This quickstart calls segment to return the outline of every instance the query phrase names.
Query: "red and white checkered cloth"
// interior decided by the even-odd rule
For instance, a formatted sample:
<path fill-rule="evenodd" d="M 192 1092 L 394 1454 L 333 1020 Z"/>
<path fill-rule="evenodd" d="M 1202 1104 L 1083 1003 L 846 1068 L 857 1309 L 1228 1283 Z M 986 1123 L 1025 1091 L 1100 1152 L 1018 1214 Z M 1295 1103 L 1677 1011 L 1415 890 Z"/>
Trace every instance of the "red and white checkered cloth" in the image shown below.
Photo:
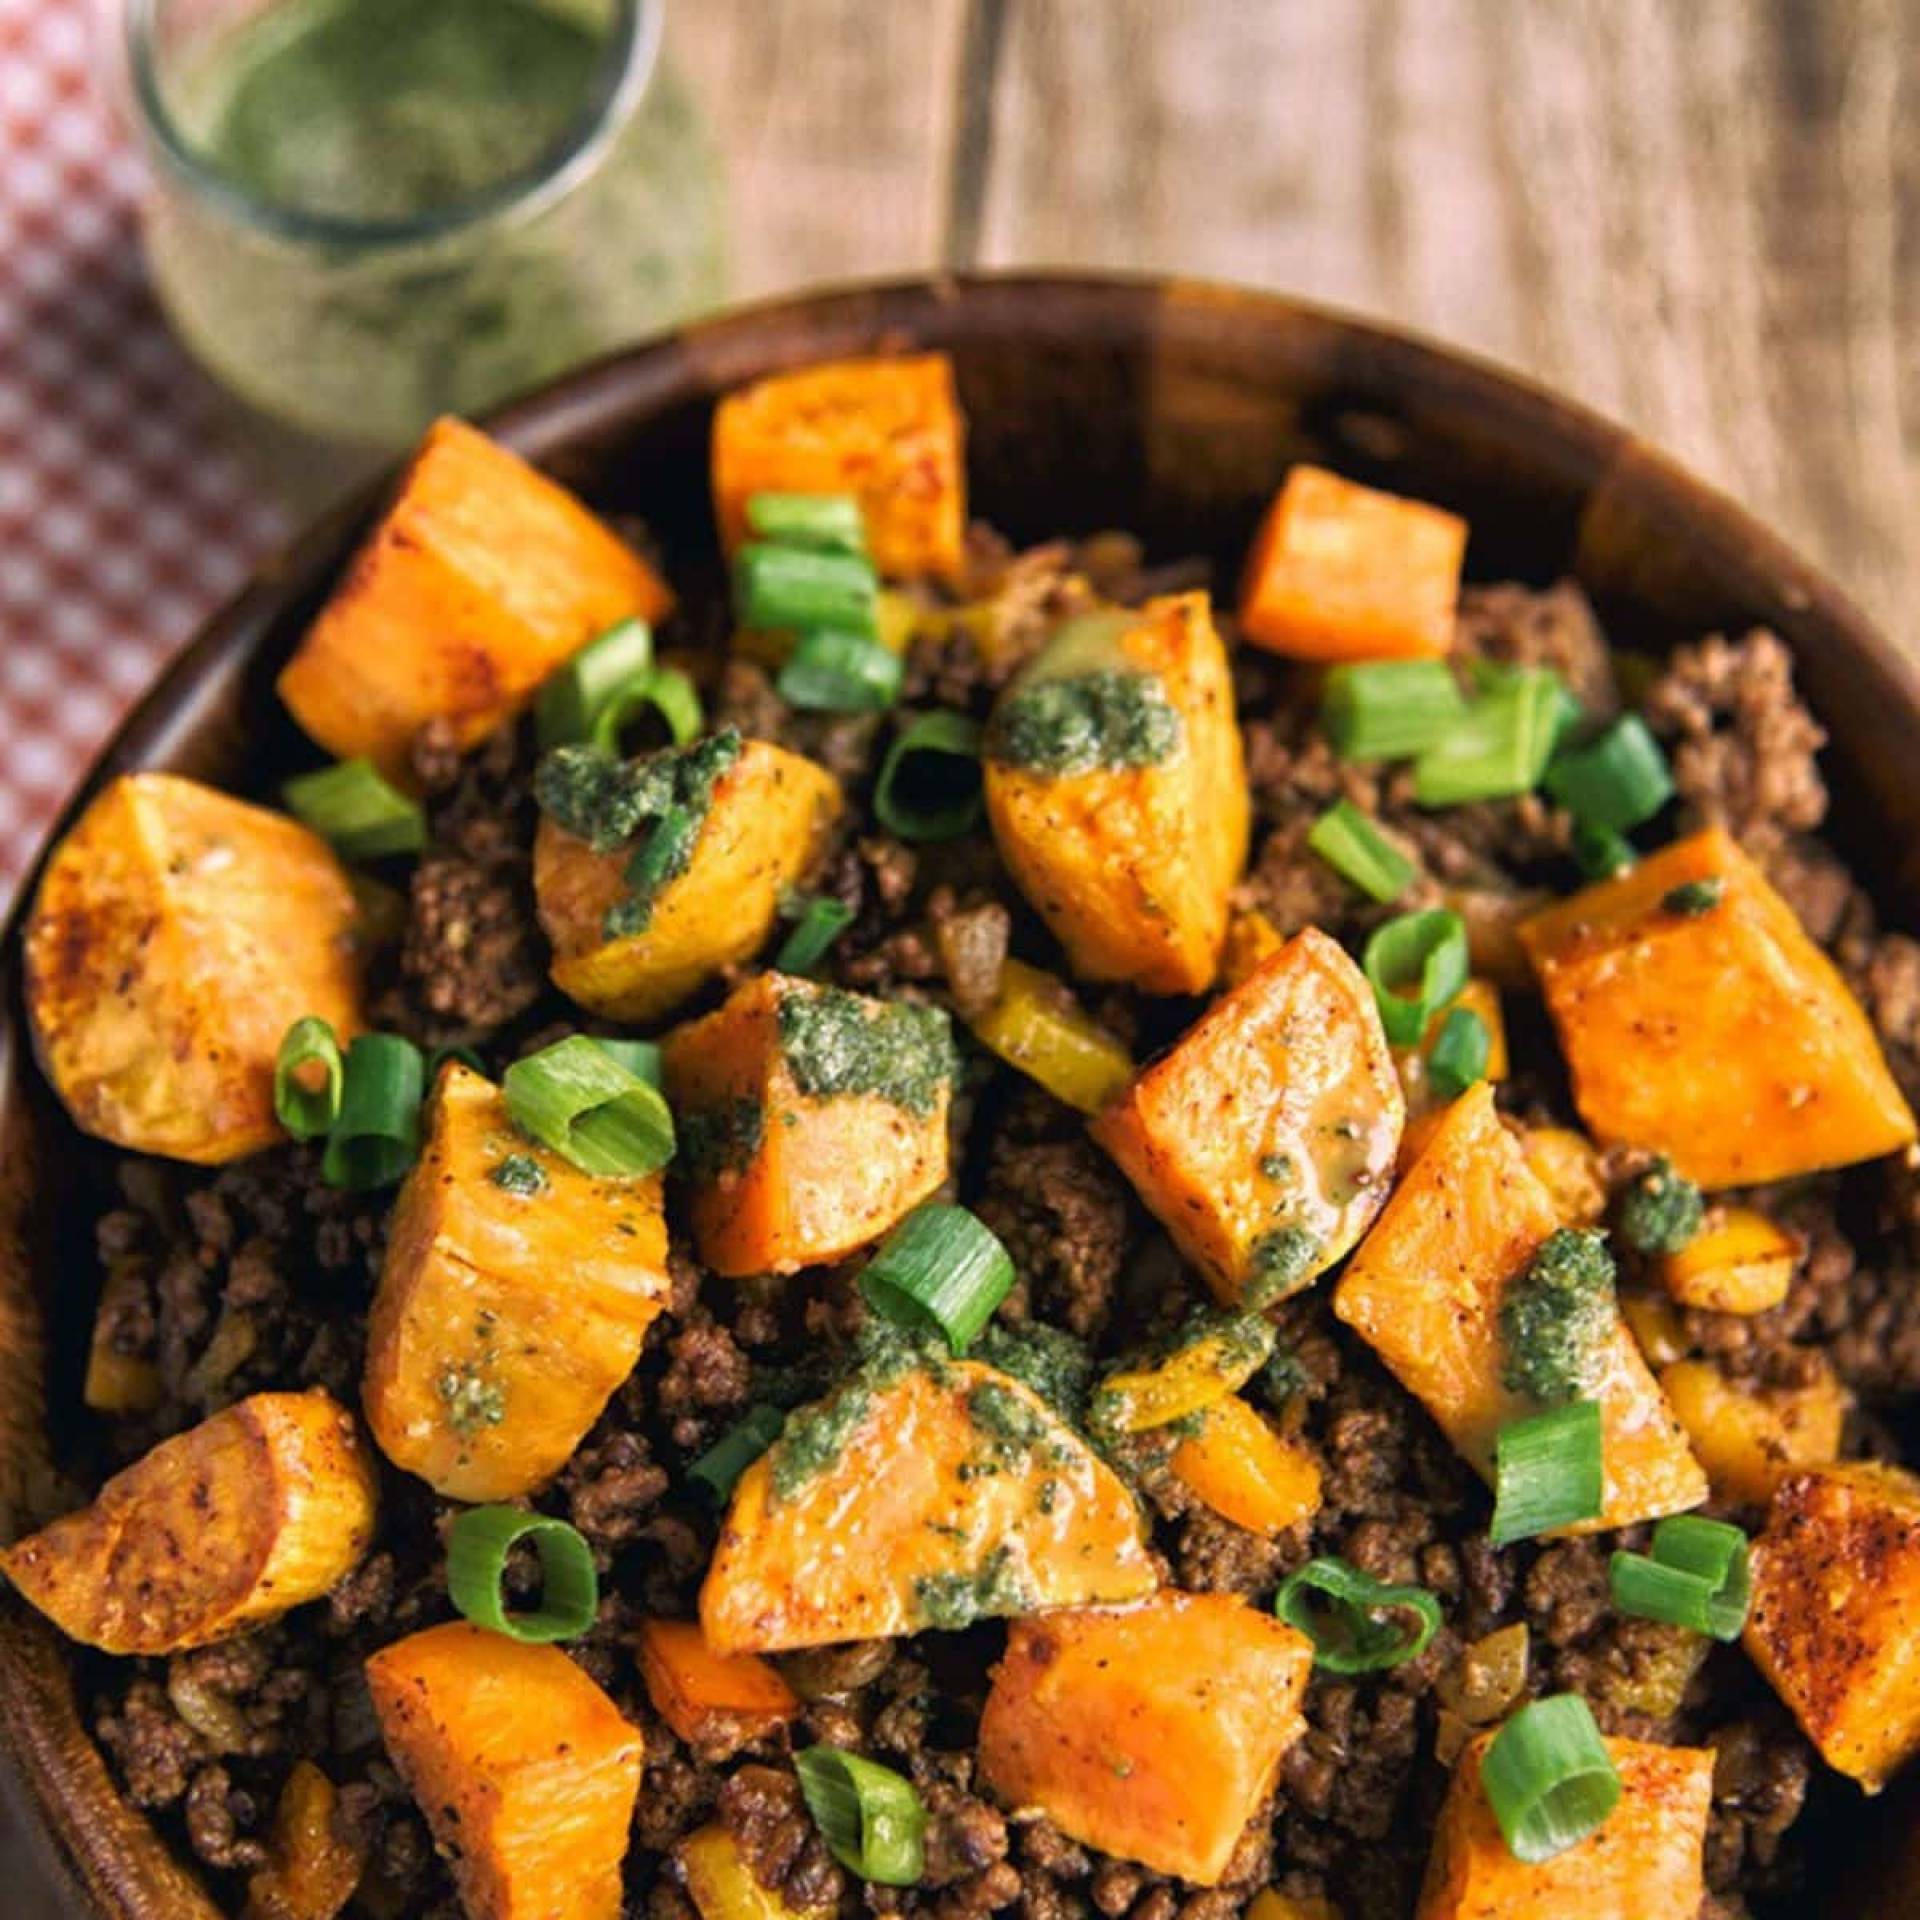
<path fill-rule="evenodd" d="M 106 30 L 90 0 L 0 0 L 0 904 L 10 898 L 53 816 L 126 708 L 286 530 L 284 517 L 221 440 L 213 392 L 169 336 L 146 282 L 135 220 L 142 171 L 116 118 L 100 70 Z"/>

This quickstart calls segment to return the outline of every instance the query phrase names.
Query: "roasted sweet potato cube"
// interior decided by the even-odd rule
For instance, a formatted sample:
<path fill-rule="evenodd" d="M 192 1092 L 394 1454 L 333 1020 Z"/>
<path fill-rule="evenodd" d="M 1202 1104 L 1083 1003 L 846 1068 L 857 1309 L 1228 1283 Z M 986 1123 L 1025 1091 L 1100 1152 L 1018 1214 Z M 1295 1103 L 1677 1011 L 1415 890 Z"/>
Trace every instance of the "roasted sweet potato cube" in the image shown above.
<path fill-rule="evenodd" d="M 800 882 L 814 862 L 842 802 L 834 777 L 805 757 L 760 741 L 748 741 L 716 783 L 686 870 L 659 890 L 644 930 L 608 937 L 607 914 L 629 896 L 627 846 L 602 852 L 543 816 L 534 839 L 534 879 L 539 916 L 553 948 L 552 978 L 571 999 L 608 1018 L 644 1022 L 671 1011 L 716 973 L 758 951 L 774 926 L 782 893 Z"/>
<path fill-rule="evenodd" d="M 983 759 L 987 811 L 999 851 L 1015 881 L 1064 946 L 1076 974 L 1091 980 L 1123 980 L 1155 993 L 1197 993 L 1214 982 L 1226 937 L 1230 895 L 1246 858 L 1250 819 L 1248 789 L 1227 661 L 1204 592 L 1156 598 L 1138 611 L 1094 615 L 1067 625 L 1003 692 L 988 729 Z M 1062 704 L 1082 697 L 1071 689 L 1152 688 L 1147 708 L 1115 699 L 1104 712 L 1086 696 L 1075 714 L 1093 742 L 1062 758 Z"/>
<path fill-rule="evenodd" d="M 1572 1847 L 1543 1863 L 1522 1862 L 1508 1849 L 1482 1785 L 1481 1764 L 1494 1735 L 1485 1733 L 1467 1744 L 1455 1764 L 1451 1786 L 1436 1828 L 1416 1920 L 1678 1920 L 1698 1913 L 1704 1896 L 1704 1846 L 1711 1800 L 1714 1759 L 1712 1751 L 1611 1738 L 1604 1743 L 1622 1782 L 1622 1795 L 1605 1822 Z"/>
<path fill-rule="evenodd" d="M 1920 1748 L 1920 1478 L 1894 1467 L 1860 1462 L 1811 1470 L 1785 1479 L 1775 1490 L 1765 1530 L 1752 1546 L 1752 1602 L 1744 1636 L 1744 1647 L 1793 1712 L 1828 1764 L 1875 1792 Z"/>
<path fill-rule="evenodd" d="M 26 997 L 39 1058 L 77 1126 L 122 1147 L 205 1164 L 224 1164 L 282 1139 L 272 1102 L 273 1063 L 288 1026 L 308 1013 L 330 1020 L 344 1040 L 362 1024 L 356 908 L 345 872 L 323 840 L 287 818 L 170 774 L 121 775 L 98 796 L 54 852 L 43 878 L 25 934 Z"/>
<path fill-rule="evenodd" d="M 1025 1386 L 979 1363 L 957 1362 L 936 1372 L 921 1366 L 880 1379 L 857 1375 L 825 1400 L 790 1416 L 784 1433 L 738 1482 L 701 1594 L 700 1619 L 707 1646 L 718 1653 L 767 1652 L 963 1627 L 980 1618 L 1142 1596 L 1157 1584 L 1132 1496 L 1091 1447 Z"/>
<path fill-rule="evenodd" d="M 339 758 L 369 757 L 389 778 L 406 778 L 412 738 L 430 721 L 448 722 L 459 745 L 472 745 L 514 715 L 554 670 L 599 633 L 627 618 L 659 621 L 673 598 L 653 569 L 565 490 L 500 445 L 456 419 L 442 419 L 431 428 L 402 476 L 393 498 L 279 678 L 277 690 L 305 732 Z"/>
<path fill-rule="evenodd" d="M 1716 1499 L 1750 1505 L 1764 1504 L 1780 1481 L 1800 1469 L 1830 1463 L 1839 1456 L 1849 1396 L 1828 1364 L 1820 1360 L 1814 1379 L 1790 1388 L 1732 1379 L 1710 1361 L 1678 1358 L 1660 1369 L 1659 1383 L 1709 1479 Z"/>
<path fill-rule="evenodd" d="M 525 1644 L 462 1621 L 411 1635 L 374 1653 L 366 1662 L 366 1677 L 387 1751 L 424 1813 L 439 1850 L 448 1859 L 470 1920 L 616 1920 L 621 1910 L 621 1871 L 642 1769 L 643 1738 L 588 1675 L 552 1645 Z"/>
<path fill-rule="evenodd" d="M 714 1652 L 697 1622 L 652 1618 L 643 1621 L 637 1635 L 639 1664 L 651 1703 L 664 1722 L 706 1761 L 718 1761 L 798 1718 L 801 1702 L 773 1665 L 756 1654 Z"/>
<path fill-rule="evenodd" d="M 1834 967 L 1750 859 L 1723 830 L 1712 827 L 1662 849 L 1618 878 L 1590 888 L 1528 920 L 1521 929 L 1571 1070 L 1576 1101 L 1596 1139 L 1664 1152 L 1686 1176 L 1711 1189 L 1783 1179 L 1886 1154 L 1915 1140 L 1915 1119 L 1889 1071 L 1870 1023 Z"/>
<path fill-rule="evenodd" d="M 877 1238 L 941 1184 L 949 1169 L 947 1114 L 955 1058 L 947 1016 L 938 1009 L 882 1002 L 769 971 L 743 982 L 718 1010 L 671 1033 L 664 1046 L 664 1082 L 681 1125 L 682 1167 L 692 1184 L 690 1215 L 702 1262 L 725 1276 L 787 1271 L 840 1258 Z"/>
<path fill-rule="evenodd" d="M 1466 521 L 1438 507 L 1359 485 L 1321 468 L 1303 464 L 1292 468 L 1265 516 L 1248 559 L 1241 590 L 1240 627 L 1249 640 L 1272 651 L 1302 659 L 1330 661 L 1442 656 L 1451 648 L 1467 531 Z"/>
<path fill-rule="evenodd" d="M 587 1174 L 515 1128 L 499 1088 L 456 1062 L 444 1068 L 429 1108 L 423 1150 L 398 1197 L 369 1326 L 363 1400 L 369 1424 L 386 1456 L 451 1498 L 478 1502 L 511 1498 L 541 1485 L 563 1466 L 632 1367 L 669 1291 L 662 1175 L 623 1179 Z"/>
<path fill-rule="evenodd" d="M 72 1639 L 113 1654 L 158 1654 L 210 1644 L 318 1597 L 357 1564 L 373 1536 L 377 1498 L 377 1469 L 348 1412 L 318 1389 L 254 1394 L 158 1446 L 106 1482 L 93 1502 L 0 1552 L 0 1567 L 21 1595 Z"/>
<path fill-rule="evenodd" d="M 1218 1883 L 1249 1820 L 1270 1792 L 1285 1753 L 1305 1727 L 1300 1705 L 1313 1661 L 1307 1638 L 1236 1596 L 1164 1591 L 1137 1607 L 1079 1609 L 1016 1622 L 993 1680 L 980 1728 L 979 1767 L 985 1786 L 1010 1808 L 1040 1807 L 1056 1827 L 1085 1844 L 1205 1887 Z"/>
<path fill-rule="evenodd" d="M 855 495 L 862 508 L 868 547 L 878 570 L 888 578 L 953 577 L 961 565 L 966 524 L 964 430 L 949 360 L 943 354 L 840 360 L 766 378 L 723 399 L 715 414 L 712 443 L 712 479 L 716 519 L 729 552 L 748 537 L 747 502 L 762 491 Z"/>
<path fill-rule="evenodd" d="M 1506 1290 L 1561 1221 L 1552 1197 L 1531 1170 L 1521 1146 L 1498 1119 L 1490 1087 L 1481 1081 L 1446 1109 L 1431 1142 L 1398 1187 L 1350 1262 L 1334 1295 L 1335 1314 L 1368 1341 L 1403 1385 L 1422 1401 L 1462 1455 L 1491 1483 L 1497 1434 L 1502 1425 L 1539 1409 L 1503 1384 L 1506 1356 L 1498 1322 Z M 1696 1506 L 1707 1496 L 1707 1480 L 1627 1327 L 1616 1317 L 1588 1396 L 1602 1408 L 1605 1479 L 1602 1516 L 1569 1531 L 1584 1532 L 1633 1524 Z"/>
<path fill-rule="evenodd" d="M 1404 1119 L 1403 1099 L 1370 985 L 1338 943 L 1311 927 L 1298 934 L 1209 1010 L 1167 1054 L 1143 1070 L 1091 1127 L 1187 1257 L 1200 1267 L 1223 1302 L 1262 1305 L 1302 1286 L 1348 1251 L 1377 1213 L 1386 1194 Z"/>

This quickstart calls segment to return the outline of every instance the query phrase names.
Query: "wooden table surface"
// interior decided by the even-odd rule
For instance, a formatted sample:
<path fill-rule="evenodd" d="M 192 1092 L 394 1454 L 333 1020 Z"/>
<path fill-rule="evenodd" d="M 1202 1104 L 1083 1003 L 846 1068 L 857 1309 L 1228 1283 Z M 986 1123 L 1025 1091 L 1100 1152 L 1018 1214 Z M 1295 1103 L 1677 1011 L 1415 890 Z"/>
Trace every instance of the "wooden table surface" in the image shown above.
<path fill-rule="evenodd" d="M 835 278 L 947 266 L 1109 266 L 1214 276 L 1292 292 L 1416 328 L 1528 371 L 1659 441 L 1784 530 L 1900 636 L 1920 644 L 1920 141 L 1908 133 L 1920 111 L 1920 0 L 670 0 L 669 49 L 708 111 L 731 175 L 737 291 L 744 296 Z M 19 1843 L 0 1832 L 0 1873 L 33 1920 L 54 1910 L 28 1889 Z"/>
<path fill-rule="evenodd" d="M 1102 265 L 1218 276 L 1338 304 L 1495 357 L 1597 407 L 1660 443 L 1784 531 L 1902 638 L 1920 640 L 1920 242 L 1920 0 L 671 0 L 669 47 L 720 131 L 733 187 L 737 290 L 744 295 L 857 274 L 946 266 Z"/>

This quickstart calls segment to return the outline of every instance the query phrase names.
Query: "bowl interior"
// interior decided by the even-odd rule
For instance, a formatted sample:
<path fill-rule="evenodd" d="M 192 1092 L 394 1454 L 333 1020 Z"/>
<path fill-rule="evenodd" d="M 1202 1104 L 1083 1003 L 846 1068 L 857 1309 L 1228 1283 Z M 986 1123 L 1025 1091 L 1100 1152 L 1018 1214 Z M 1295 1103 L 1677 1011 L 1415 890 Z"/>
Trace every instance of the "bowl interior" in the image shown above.
<path fill-rule="evenodd" d="M 686 331 L 578 375 L 498 416 L 498 431 L 607 511 L 643 515 L 663 543 L 674 579 L 692 596 L 718 584 L 719 568 L 703 473 L 714 396 L 753 375 L 815 359 L 894 346 L 943 347 L 954 354 L 971 433 L 969 464 L 975 510 L 1018 540 L 1118 526 L 1140 533 L 1155 558 L 1209 555 L 1221 593 L 1284 466 L 1301 457 L 1461 510 L 1474 528 L 1468 570 L 1477 578 L 1580 579 L 1620 640 L 1657 648 L 1711 629 L 1771 624 L 1793 647 L 1803 688 L 1830 733 L 1835 836 L 1895 923 L 1920 871 L 1920 784 L 1909 777 L 1920 726 L 1920 677 L 1839 593 L 1734 507 L 1613 427 L 1477 363 L 1276 298 L 1166 282 L 1020 278 L 895 284 L 758 308 Z M 30 1068 L 20 1008 L 17 939 L 7 941 L 0 1034 L 0 1501 L 16 1513 L 78 1440 L 79 1368 L 94 1290 L 90 1227 L 76 1197 L 74 1134 Z M 17 1826 L 30 1829 L 46 1893 L 21 1911 L 186 1920 L 214 1911 L 113 1788 L 80 1724 L 68 1662 L 36 1619 L 11 1600 L 0 1606 L 0 1739 Z M 206 630 L 111 746 L 86 789 L 127 768 L 164 765 L 243 790 L 266 790 L 296 744 L 270 683 L 368 517 L 365 499 L 336 511 Z M 1920 1913 L 1920 1844 L 1898 1789 L 1871 1811 L 1848 1789 L 1812 1809 L 1822 1853 L 1853 1864 L 1855 1880 L 1819 1873 L 1832 1920 Z"/>

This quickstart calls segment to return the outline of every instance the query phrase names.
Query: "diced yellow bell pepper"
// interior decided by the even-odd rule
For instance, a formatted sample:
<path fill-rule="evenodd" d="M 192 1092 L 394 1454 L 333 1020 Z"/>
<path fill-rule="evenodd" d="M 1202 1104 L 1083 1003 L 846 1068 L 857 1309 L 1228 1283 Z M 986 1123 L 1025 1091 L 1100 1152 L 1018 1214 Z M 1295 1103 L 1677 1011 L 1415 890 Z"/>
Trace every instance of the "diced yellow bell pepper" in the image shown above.
<path fill-rule="evenodd" d="M 1701 1231 L 1683 1247 L 1660 1258 L 1660 1274 L 1671 1296 L 1683 1306 L 1747 1315 L 1768 1311 L 1785 1300 L 1800 1253 L 1800 1241 L 1751 1208 L 1731 1206 L 1716 1209 Z"/>
<path fill-rule="evenodd" d="M 1003 962 L 1000 991 L 993 1004 L 969 1023 L 975 1036 L 997 1056 L 1024 1072 L 1064 1103 L 1086 1113 L 1098 1112 L 1132 1077 L 1135 1065 L 1127 1047 L 1081 1008 L 1069 989 L 1056 976 L 1011 958 Z"/>
<path fill-rule="evenodd" d="M 1101 1428 L 1120 1433 L 1140 1433 L 1201 1412 L 1237 1392 L 1266 1361 L 1272 1350 L 1271 1330 L 1255 1319 L 1210 1329 L 1182 1343 L 1153 1366 L 1111 1372 L 1096 1388 L 1090 1404 L 1090 1418 Z"/>
<path fill-rule="evenodd" d="M 1171 1460 L 1171 1470 L 1205 1505 L 1236 1525 L 1269 1538 L 1313 1516 L 1322 1502 L 1322 1477 L 1315 1457 L 1302 1443 L 1282 1437 L 1245 1399 L 1233 1394 L 1209 1404 L 1200 1414 L 1198 1431 L 1182 1440 Z"/>
<path fill-rule="evenodd" d="M 1826 1464 L 1838 1457 L 1849 1397 L 1829 1367 L 1811 1384 L 1796 1388 L 1768 1388 L 1752 1383 L 1735 1383 L 1710 1361 L 1682 1359 L 1662 1368 L 1659 1377 L 1664 1392 L 1718 1498 L 1753 1505 L 1764 1503 L 1783 1477 L 1801 1468 Z"/>
<path fill-rule="evenodd" d="M 1394 1059 L 1410 1114 L 1421 1112 L 1454 1096 L 1442 1093 L 1433 1084 L 1430 1073 L 1431 1056 L 1448 1019 L 1457 1008 L 1478 1017 L 1488 1036 L 1488 1055 L 1483 1078 L 1496 1084 L 1508 1077 L 1510 1062 L 1499 990 L 1489 979 L 1469 979 L 1454 1000 L 1432 1017 L 1417 1046 L 1394 1049 Z"/>
<path fill-rule="evenodd" d="M 1223 986 L 1230 989 L 1239 985 L 1284 944 L 1284 939 L 1264 912 L 1252 908 L 1236 910 L 1230 915 L 1221 960 L 1221 978 Z"/>
<path fill-rule="evenodd" d="M 801 1920 L 809 1910 L 797 1909 L 761 1883 L 729 1830 L 716 1820 L 679 1840 L 673 1852 L 689 1895 L 702 1920 Z"/>
<path fill-rule="evenodd" d="M 1521 1135 L 1522 1150 L 1532 1171 L 1552 1195 L 1562 1222 L 1583 1226 L 1596 1224 L 1605 1214 L 1608 1196 L 1599 1154 L 1583 1134 L 1571 1128 L 1527 1127 Z"/>

